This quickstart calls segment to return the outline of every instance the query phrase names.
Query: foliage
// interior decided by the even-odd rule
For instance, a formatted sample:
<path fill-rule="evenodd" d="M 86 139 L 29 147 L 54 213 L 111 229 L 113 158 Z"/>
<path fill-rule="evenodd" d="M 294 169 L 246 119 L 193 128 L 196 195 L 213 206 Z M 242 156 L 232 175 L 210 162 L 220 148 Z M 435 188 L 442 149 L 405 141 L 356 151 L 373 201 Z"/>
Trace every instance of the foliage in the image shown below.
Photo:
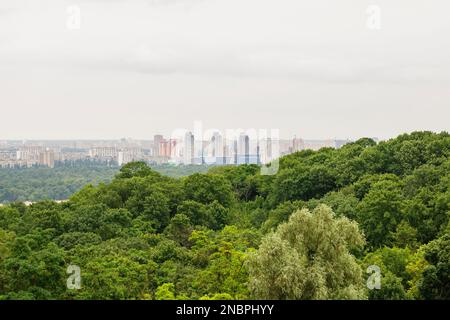
<path fill-rule="evenodd" d="M 258 298 L 293 299 L 450 299 L 449 257 L 450 243 L 450 137 L 448 133 L 414 132 L 381 143 L 365 138 L 336 149 L 304 150 L 281 158 L 279 172 L 273 176 L 262 176 L 257 165 L 209 167 L 203 166 L 158 166 L 150 167 L 140 162 L 127 164 L 120 169 L 93 166 L 17 169 L 0 169 L 0 201 L 13 201 L 0 207 L 0 299 L 251 299 Z M 68 265 L 78 265 L 81 270 L 81 289 L 73 290 L 66 287 Z M 378 265 L 381 273 L 381 289 L 366 289 L 367 266 Z M 42 200 L 27 207 L 21 200 Z M 69 199 L 61 204 L 47 199 Z M 175 177 L 159 173 L 165 170 Z"/>
<path fill-rule="evenodd" d="M 441 299 L 450 300 L 450 234 L 445 234 L 445 235 L 433 241 L 426 246 L 424 258 L 429 264 L 423 272 L 422 281 L 420 282 L 419 289 L 421 295 L 426 299 Z"/>
<path fill-rule="evenodd" d="M 319 206 L 312 213 L 305 209 L 292 214 L 288 222 L 280 225 L 274 233 L 270 233 L 264 238 L 258 251 L 249 258 L 250 277 L 250 285 L 253 295 L 259 299 L 353 299 L 364 298 L 365 292 L 363 284 L 361 269 L 349 250 L 364 244 L 364 240 L 358 229 L 357 224 L 345 218 L 336 218 L 330 208 L 326 206 Z"/>
<path fill-rule="evenodd" d="M 117 170 L 118 169 L 102 165 L 87 165 L 80 167 L 63 166 L 52 168 L 36 167 L 30 168 L 0 169 L 0 203 L 19 201 L 39 201 L 47 199 L 58 200 L 64 200 L 87 184 L 96 184 L 102 182 L 110 182 Z"/>

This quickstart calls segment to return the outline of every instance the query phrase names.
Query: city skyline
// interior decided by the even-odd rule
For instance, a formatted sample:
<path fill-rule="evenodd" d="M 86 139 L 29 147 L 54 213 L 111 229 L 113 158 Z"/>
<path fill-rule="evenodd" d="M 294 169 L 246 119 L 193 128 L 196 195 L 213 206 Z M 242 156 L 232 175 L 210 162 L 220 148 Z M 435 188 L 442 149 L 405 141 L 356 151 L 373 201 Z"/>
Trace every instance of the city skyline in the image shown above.
<path fill-rule="evenodd" d="M 98 304 L 102 301 L 138 301 L 150 316 L 207 318 L 284 317 L 291 313 L 302 315 L 307 304 L 320 313 L 325 301 L 377 301 L 409 301 L 399 310 L 404 316 L 420 307 L 410 303 L 450 299 L 450 0 L 51 0 L 0 0 L 0 308 L 16 301 L 34 301 L 22 307 L 12 303 L 12 310 L 30 309 L 39 301 L 77 301 L 70 313 L 86 314 L 80 302 L 129 313 L 121 302 L 118 308 Z M 364 315 L 345 302 L 343 313 Z M 66 315 L 47 307 L 46 314 Z"/>
<path fill-rule="evenodd" d="M 317 150 L 324 147 L 338 148 L 352 141 L 349 140 L 305 140 L 295 137 L 291 139 L 282 139 L 275 135 L 269 136 L 264 135 L 256 136 L 242 132 L 224 135 L 218 131 L 213 131 L 209 138 L 186 131 L 182 136 L 174 137 L 166 137 L 160 134 L 154 135 L 153 140 L 132 140 L 128 139 L 112 140 L 88 140 L 14 141 L 10 140 L 0 141 L 0 167 L 7 168 L 42 166 L 53 168 L 56 164 L 65 165 L 80 161 L 99 162 L 109 165 L 116 165 L 120 166 L 135 161 L 142 161 L 152 164 L 161 164 L 168 163 L 178 165 L 229 165 L 252 164 L 262 165 L 270 163 L 282 156 L 306 149 Z"/>

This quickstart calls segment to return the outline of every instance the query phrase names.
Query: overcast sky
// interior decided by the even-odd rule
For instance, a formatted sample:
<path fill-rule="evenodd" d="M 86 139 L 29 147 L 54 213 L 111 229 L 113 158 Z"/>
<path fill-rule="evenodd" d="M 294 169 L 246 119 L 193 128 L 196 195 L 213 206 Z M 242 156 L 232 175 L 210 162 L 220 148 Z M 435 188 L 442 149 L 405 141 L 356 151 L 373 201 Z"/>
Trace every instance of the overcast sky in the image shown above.
<path fill-rule="evenodd" d="M 296 136 L 307 138 L 356 138 L 364 136 L 386 138 L 416 130 L 450 131 L 450 2 L 446 0 L 308 0 L 46 0 L 0 0 L 0 139 L 87 139 L 129 137 L 148 140 L 156 133 L 169 134 L 177 128 L 193 129 L 194 120 L 202 120 L 204 128 L 233 129 L 240 128 L 279 129 L 282 137 Z M 379 30 L 375 11 L 366 11 L 371 4 L 381 9 Z M 80 9 L 80 28 L 77 29 L 76 11 L 68 9 L 71 5 Z"/>

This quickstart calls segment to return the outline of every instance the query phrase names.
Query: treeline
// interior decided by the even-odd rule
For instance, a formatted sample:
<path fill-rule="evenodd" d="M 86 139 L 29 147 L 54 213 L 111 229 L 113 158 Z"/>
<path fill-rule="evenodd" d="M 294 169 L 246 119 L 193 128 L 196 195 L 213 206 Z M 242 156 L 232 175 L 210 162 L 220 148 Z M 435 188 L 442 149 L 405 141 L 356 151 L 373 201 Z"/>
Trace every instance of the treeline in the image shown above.
<path fill-rule="evenodd" d="M 53 168 L 42 167 L 20 168 L 0 168 L 0 203 L 4 203 L 18 201 L 32 201 L 32 202 L 44 200 L 63 200 L 68 199 L 71 195 L 79 190 L 89 183 L 96 184 L 100 182 L 110 182 L 119 169 L 100 164 L 86 164 L 74 166 L 60 166 Z"/>
<path fill-rule="evenodd" d="M 372 139 L 362 139 L 338 149 L 325 148 L 318 151 L 303 151 L 281 158 L 279 172 L 272 176 L 261 175 L 257 165 L 213 167 L 207 174 L 198 173 L 182 178 L 171 178 L 156 172 L 142 162 L 125 165 L 110 183 L 86 186 L 71 197 L 68 203 L 41 202 L 28 207 L 16 202 L 0 208 L 0 299 L 320 299 L 450 299 L 450 137 L 449 133 L 414 132 L 377 144 Z M 71 290 L 66 287 L 66 269 L 71 264 L 81 268 L 81 290 Z"/>
<path fill-rule="evenodd" d="M 65 200 L 88 184 L 97 184 L 101 182 L 109 183 L 118 172 L 120 168 L 117 166 L 111 166 L 104 163 L 100 163 L 89 161 L 79 161 L 75 163 L 68 162 L 66 163 L 60 163 L 54 168 L 41 167 L 21 168 L 0 168 L 0 203 L 8 203 L 16 201 L 29 201 L 33 202 L 45 200 Z M 174 165 L 164 164 L 162 165 L 152 165 L 152 169 L 164 175 L 177 178 L 200 172 L 205 173 L 209 170 L 210 166 L 204 165 Z"/>

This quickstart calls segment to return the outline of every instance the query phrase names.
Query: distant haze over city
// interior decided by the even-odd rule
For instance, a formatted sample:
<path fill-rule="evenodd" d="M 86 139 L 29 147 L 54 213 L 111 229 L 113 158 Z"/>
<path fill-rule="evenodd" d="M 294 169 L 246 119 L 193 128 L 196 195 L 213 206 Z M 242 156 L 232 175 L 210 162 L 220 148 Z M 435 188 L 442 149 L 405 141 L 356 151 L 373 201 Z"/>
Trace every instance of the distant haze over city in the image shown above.
<path fill-rule="evenodd" d="M 324 0 L 309 1 L 229 0 L 121 0 L 111 1 L 91 0 L 47 0 L 43 1 L 1 0 L 0 5 L 0 139 L 118 139 L 123 136 L 149 140 L 157 131 L 167 137 L 175 127 L 191 130 L 194 120 L 201 120 L 208 128 L 280 128 L 280 135 L 288 140 L 294 136 L 316 139 L 355 139 L 374 136 L 384 139 L 417 130 L 443 131 L 449 129 L 450 71 L 450 2 L 443 0 L 429 0 L 425 6 L 423 0 L 371 1 L 349 0 L 338 1 Z"/>
<path fill-rule="evenodd" d="M 224 134 L 219 131 L 213 131 L 210 135 L 199 132 L 184 131 L 178 132 L 178 136 L 172 135 L 168 137 L 161 135 L 154 135 L 153 140 L 135 140 L 131 139 L 109 140 L 30 140 L 26 141 L 14 140 L 0 140 L 0 168 L 10 168 L 70 166 L 78 164 L 93 164 L 97 163 L 109 166 L 120 166 L 135 161 L 143 161 L 149 164 L 200 165 L 213 165 L 268 164 L 282 156 L 306 149 L 317 150 L 325 147 L 334 148 L 339 148 L 352 141 L 331 139 L 323 140 L 305 140 L 295 137 L 291 139 L 280 139 L 276 132 L 230 132 Z"/>

